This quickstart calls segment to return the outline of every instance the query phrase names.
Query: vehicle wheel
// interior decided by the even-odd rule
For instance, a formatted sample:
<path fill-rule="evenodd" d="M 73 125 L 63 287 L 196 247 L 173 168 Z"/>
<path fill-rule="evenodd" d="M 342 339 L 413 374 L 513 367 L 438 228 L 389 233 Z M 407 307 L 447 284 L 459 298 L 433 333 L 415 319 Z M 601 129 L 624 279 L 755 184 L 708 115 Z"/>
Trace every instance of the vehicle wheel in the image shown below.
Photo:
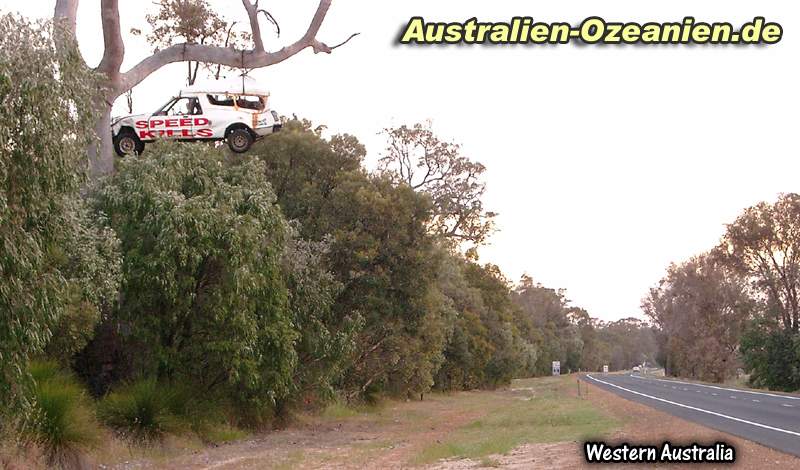
<path fill-rule="evenodd" d="M 115 151 L 121 158 L 129 155 L 139 155 L 143 153 L 144 148 L 144 144 L 135 134 L 128 132 L 124 132 L 115 136 L 113 142 Z"/>
<path fill-rule="evenodd" d="M 238 128 L 230 131 L 227 136 L 227 140 L 230 150 L 236 153 L 243 153 L 249 150 L 255 140 L 248 129 Z"/>

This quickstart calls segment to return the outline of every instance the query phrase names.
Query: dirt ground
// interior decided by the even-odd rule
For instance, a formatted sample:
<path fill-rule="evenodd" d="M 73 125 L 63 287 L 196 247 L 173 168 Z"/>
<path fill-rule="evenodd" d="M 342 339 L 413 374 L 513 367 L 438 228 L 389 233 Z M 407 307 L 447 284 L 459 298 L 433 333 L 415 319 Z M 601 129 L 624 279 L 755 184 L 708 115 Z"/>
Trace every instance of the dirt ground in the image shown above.
<path fill-rule="evenodd" d="M 179 457 L 123 463 L 110 468 L 126 469 L 153 468 L 176 469 L 261 469 L 265 468 L 340 469 L 366 468 L 373 469 L 418 467 L 433 470 L 452 470 L 486 468 L 529 469 L 550 469 L 615 468 L 614 466 L 589 465 L 585 463 L 580 442 L 568 442 L 524 444 L 503 455 L 492 455 L 479 460 L 450 459 L 423 466 L 417 465 L 414 460 L 426 447 L 484 415 L 486 400 L 506 398 L 511 390 L 468 392 L 428 398 L 424 401 L 392 402 L 378 414 L 367 414 L 335 419 L 311 418 L 286 430 L 275 432 L 240 442 L 193 452 Z M 664 441 L 711 443 L 721 440 L 732 444 L 736 449 L 737 461 L 733 469 L 800 468 L 800 459 L 733 436 L 679 419 L 589 385 L 583 385 L 589 387 L 588 400 L 598 408 L 622 422 L 622 426 L 606 438 L 610 442 L 632 442 L 658 444 Z M 660 465 L 659 468 L 716 468 L 712 464 L 694 465 Z M 630 465 L 621 465 L 616 468 L 634 468 Z M 719 468 L 732 468 L 722 464 Z"/>

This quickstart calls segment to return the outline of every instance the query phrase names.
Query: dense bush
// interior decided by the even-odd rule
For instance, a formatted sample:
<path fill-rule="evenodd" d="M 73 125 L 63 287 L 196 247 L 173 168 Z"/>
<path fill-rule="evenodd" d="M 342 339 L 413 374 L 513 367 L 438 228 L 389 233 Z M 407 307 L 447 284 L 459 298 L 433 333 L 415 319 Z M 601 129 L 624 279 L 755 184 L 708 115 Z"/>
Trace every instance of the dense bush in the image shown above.
<path fill-rule="evenodd" d="M 751 384 L 758 387 L 765 387 L 773 390 L 792 391 L 800 390 L 800 336 L 780 328 L 771 327 L 763 322 L 753 322 L 743 335 L 741 339 L 741 352 L 745 366 L 751 371 L 750 380 Z"/>
<path fill-rule="evenodd" d="M 344 369 L 344 375 L 336 384 L 352 397 L 383 390 L 399 394 L 423 392 L 430 388 L 441 354 L 444 328 L 440 327 L 438 299 L 434 291 L 434 280 L 439 259 L 436 253 L 435 239 L 427 233 L 426 223 L 431 216 L 429 199 L 406 186 L 393 184 L 388 178 L 368 175 L 361 164 L 365 151 L 355 138 L 345 135 L 325 139 L 306 122 L 290 121 L 282 132 L 255 146 L 253 153 L 265 163 L 267 177 L 276 191 L 278 202 L 286 216 L 299 222 L 301 237 L 314 242 L 326 241 L 329 247 L 322 261 L 341 287 L 331 307 L 332 314 L 325 324 L 326 329 L 338 335 L 354 335 L 354 348 Z M 357 332 L 352 328 L 355 322 L 359 324 Z"/>
<path fill-rule="evenodd" d="M 294 324 L 300 336 L 295 343 L 298 365 L 293 375 L 291 393 L 281 403 L 282 407 L 301 403 L 305 406 L 320 406 L 335 396 L 334 383 L 341 375 L 355 347 L 355 335 L 362 325 L 361 317 L 357 315 L 347 316 L 341 321 L 334 317 L 332 307 L 342 286 L 325 267 L 324 260 L 330 249 L 330 242 L 327 238 L 319 242 L 302 240 L 295 234 L 286 248 L 283 260 L 283 267 L 289 291 L 289 302 Z"/>
<path fill-rule="evenodd" d="M 286 284 L 281 269 L 281 259 L 290 233 L 259 161 L 252 159 L 230 161 L 206 145 L 174 145 L 148 152 L 148 157 L 124 160 L 116 173 L 94 194 L 95 209 L 106 214 L 110 225 L 121 240 L 123 281 L 119 305 L 109 320 L 117 324 L 129 351 L 137 351 L 134 374 L 163 380 L 186 381 L 211 392 L 224 387 L 237 401 L 269 406 L 289 392 L 296 359 L 293 345 L 297 335 L 292 323 Z"/>

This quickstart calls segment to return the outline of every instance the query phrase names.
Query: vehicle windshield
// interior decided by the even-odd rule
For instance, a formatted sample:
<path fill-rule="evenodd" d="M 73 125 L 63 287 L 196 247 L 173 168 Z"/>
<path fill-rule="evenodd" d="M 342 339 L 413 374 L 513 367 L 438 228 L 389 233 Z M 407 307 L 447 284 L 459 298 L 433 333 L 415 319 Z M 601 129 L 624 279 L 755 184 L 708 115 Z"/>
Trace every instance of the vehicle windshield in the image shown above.
<path fill-rule="evenodd" d="M 176 97 L 169 101 L 153 114 L 155 116 L 174 116 L 197 115 L 202 114 L 202 110 L 198 98 L 194 97 Z"/>
<path fill-rule="evenodd" d="M 163 105 L 153 112 L 153 115 L 164 115 L 166 114 L 166 110 L 174 103 L 177 97 L 172 97 Z"/>

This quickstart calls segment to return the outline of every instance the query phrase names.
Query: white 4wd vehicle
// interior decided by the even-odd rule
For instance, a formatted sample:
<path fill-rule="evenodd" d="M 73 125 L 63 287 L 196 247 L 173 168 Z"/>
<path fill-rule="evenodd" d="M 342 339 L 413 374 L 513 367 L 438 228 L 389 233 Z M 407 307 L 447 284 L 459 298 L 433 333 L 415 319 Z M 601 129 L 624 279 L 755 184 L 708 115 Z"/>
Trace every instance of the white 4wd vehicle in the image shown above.
<path fill-rule="evenodd" d="M 251 79 L 246 77 L 230 82 L 214 82 L 202 85 L 194 85 L 184 89 L 153 113 L 126 116 L 112 120 L 111 128 L 115 150 L 119 156 L 141 154 L 146 143 L 161 138 L 185 141 L 211 141 L 226 140 L 232 152 L 241 153 L 248 151 L 255 140 L 278 131 L 282 127 L 277 113 L 268 108 L 269 92 Z"/>

